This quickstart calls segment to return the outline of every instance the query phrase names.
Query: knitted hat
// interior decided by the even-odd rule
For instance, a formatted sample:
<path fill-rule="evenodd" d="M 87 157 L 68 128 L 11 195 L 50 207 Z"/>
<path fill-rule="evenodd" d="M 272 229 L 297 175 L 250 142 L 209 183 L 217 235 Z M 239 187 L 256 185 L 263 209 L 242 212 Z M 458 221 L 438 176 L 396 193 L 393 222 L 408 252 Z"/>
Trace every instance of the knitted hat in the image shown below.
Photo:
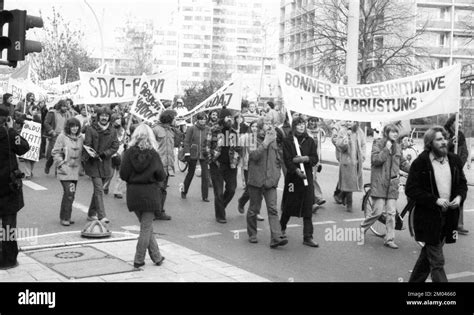
<path fill-rule="evenodd" d="M 231 111 L 226 108 L 222 108 L 219 114 L 219 118 L 222 119 L 223 119 L 228 116 L 231 116 L 232 118 L 232 114 Z"/>

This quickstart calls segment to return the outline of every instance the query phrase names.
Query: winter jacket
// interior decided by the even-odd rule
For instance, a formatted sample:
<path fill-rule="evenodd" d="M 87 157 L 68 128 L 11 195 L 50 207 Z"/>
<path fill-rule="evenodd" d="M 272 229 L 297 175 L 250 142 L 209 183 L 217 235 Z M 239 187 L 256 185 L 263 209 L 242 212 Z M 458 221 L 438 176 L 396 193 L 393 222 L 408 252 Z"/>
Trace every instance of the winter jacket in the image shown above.
<path fill-rule="evenodd" d="M 0 215 L 5 215 L 14 214 L 24 207 L 23 193 L 21 188 L 19 191 L 12 191 L 10 187 L 10 175 L 12 170 L 18 170 L 18 164 L 16 155 L 22 155 L 29 151 L 30 148 L 28 142 L 22 137 L 12 128 L 8 129 L 8 136 L 7 133 L 7 128 L 2 126 L 0 129 Z M 20 139 L 19 144 L 15 139 Z"/>
<path fill-rule="evenodd" d="M 405 172 L 409 173 L 410 164 L 404 157 L 402 153 L 401 146 L 397 142 L 393 143 L 391 150 L 386 149 L 386 145 L 387 139 L 383 138 L 382 139 L 378 139 L 373 143 L 371 157 L 371 196 L 373 197 L 391 199 L 398 199 L 399 195 L 399 182 L 400 184 L 399 175 L 400 169 Z"/>
<path fill-rule="evenodd" d="M 84 144 L 94 149 L 99 154 L 105 154 L 105 159 L 92 158 L 84 148 L 82 156 L 85 163 L 84 167 L 86 175 L 93 177 L 107 178 L 112 176 L 112 168 L 111 157 L 117 152 L 119 145 L 115 128 L 110 123 L 105 130 L 100 127 L 98 122 L 95 122 L 86 128 Z"/>
<path fill-rule="evenodd" d="M 242 153 L 242 149 L 239 145 L 239 140 L 238 135 L 235 130 L 231 129 L 225 130 L 222 125 L 214 125 L 208 133 L 207 137 L 206 146 L 206 150 L 209 155 L 210 163 L 228 164 L 228 168 L 235 169 L 239 163 Z M 229 156 L 224 156 L 225 153 Z"/>
<path fill-rule="evenodd" d="M 184 150 L 185 156 L 190 156 L 190 160 L 203 160 L 207 158 L 206 143 L 207 139 L 207 135 L 211 129 L 207 125 L 202 126 L 198 124 L 200 123 L 196 123 L 196 124 L 188 129 L 184 141 Z"/>
<path fill-rule="evenodd" d="M 276 188 L 280 179 L 281 169 L 281 162 L 279 154 L 279 149 L 276 140 L 270 143 L 266 149 L 263 145 L 263 138 L 257 139 L 257 148 L 249 151 L 248 172 L 248 185 L 256 187 L 272 188 Z"/>
<path fill-rule="evenodd" d="M 65 122 L 70 118 L 75 117 L 71 115 L 69 111 L 66 111 L 64 114 L 60 113 L 60 110 L 55 110 L 53 109 L 48 112 L 45 119 L 43 126 L 43 134 L 47 136 L 53 137 L 58 135 L 59 133 L 56 132 L 57 126 L 57 118 L 59 115 L 63 116 Z M 63 130 L 64 126 L 60 126 L 60 129 Z"/>
<path fill-rule="evenodd" d="M 363 162 L 365 159 L 366 141 L 365 136 L 360 128 L 359 128 L 349 136 L 347 127 L 341 127 L 335 140 L 336 146 L 340 151 L 339 183 L 341 190 L 347 192 L 361 191 L 363 186 L 362 169 L 363 171 Z"/>
<path fill-rule="evenodd" d="M 299 164 L 293 162 L 293 158 L 297 156 L 293 135 L 291 133 L 284 139 L 283 148 L 283 157 L 287 172 L 285 179 L 285 185 L 282 200 L 282 212 L 290 216 L 303 217 L 312 217 L 312 207 L 314 203 L 314 194 L 313 175 L 312 171 L 314 166 L 318 163 L 317 151 L 315 143 L 311 137 L 306 133 L 299 137 L 298 140 L 301 152 L 301 156 L 308 156 L 310 161 L 303 163 L 308 181 L 308 185 L 304 186 L 304 181 L 297 175 L 296 170 L 297 166 L 299 169 Z"/>
<path fill-rule="evenodd" d="M 54 159 L 57 164 L 57 176 L 60 181 L 77 181 L 79 177 L 79 172 L 81 164 L 81 159 L 83 147 L 83 137 L 81 136 L 78 137 L 70 135 L 66 135 L 63 131 L 58 137 L 55 143 L 54 147 L 52 151 L 52 155 Z"/>
<path fill-rule="evenodd" d="M 152 128 L 158 143 L 158 152 L 162 161 L 164 169 L 168 172 L 169 168 L 174 170 L 175 159 L 174 148 L 174 137 L 175 135 L 170 125 L 158 123 L 157 125 Z"/>
<path fill-rule="evenodd" d="M 429 151 L 424 150 L 412 163 L 406 185 L 405 192 L 408 198 L 412 199 L 416 202 L 414 216 L 414 222 L 415 240 L 429 244 L 439 244 L 442 238 L 446 237 L 446 243 L 453 243 L 457 240 L 455 232 L 458 225 L 459 209 L 449 209 L 443 214 L 442 209 L 436 203 L 439 195 L 434 174 L 434 170 L 429 155 Z M 461 159 L 456 155 L 448 153 L 448 159 L 452 177 L 451 186 L 451 201 L 459 195 L 463 203 L 467 195 L 467 182 L 462 167 Z M 444 215 L 445 223 L 444 229 L 442 229 L 442 218 Z"/>
<path fill-rule="evenodd" d="M 137 146 L 133 146 L 125 151 L 120 169 L 120 175 L 121 179 L 127 182 L 127 205 L 130 212 L 154 212 L 161 207 L 161 194 L 158 193 L 159 189 L 159 183 L 165 179 L 166 175 L 160 156 L 154 149 L 146 149 L 142 150 Z"/>

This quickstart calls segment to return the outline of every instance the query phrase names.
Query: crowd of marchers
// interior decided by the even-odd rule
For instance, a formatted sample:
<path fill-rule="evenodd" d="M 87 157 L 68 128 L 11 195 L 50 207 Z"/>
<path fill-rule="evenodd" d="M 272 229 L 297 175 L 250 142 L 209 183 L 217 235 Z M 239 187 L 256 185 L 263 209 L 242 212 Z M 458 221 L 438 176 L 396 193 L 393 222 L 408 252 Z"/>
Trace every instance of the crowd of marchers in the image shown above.
<path fill-rule="evenodd" d="M 4 94 L 0 112 L 0 212 L 3 228 L 16 228 L 16 214 L 24 206 L 21 178 L 33 179 L 35 162 L 21 158 L 29 149 L 29 143 L 18 134 L 27 119 L 42 124 L 41 158 L 46 158 L 44 173 L 56 176 L 63 189 L 59 212 L 59 223 L 65 226 L 73 225 L 72 212 L 78 180 L 85 175 L 90 178 L 93 190 L 86 220 L 110 224 L 104 204 L 104 196 L 111 190 L 114 198 L 122 199 L 125 194 L 128 209 L 135 213 L 140 223 L 140 231 L 134 263 L 137 268 L 143 266 L 147 250 L 155 264 L 160 265 L 164 262 L 153 232 L 153 220 L 170 220 L 171 216 L 165 210 L 170 177 L 174 176 L 177 154 L 189 167 L 181 186 L 181 199 L 186 199 L 199 162 L 201 177 L 201 197 L 203 202 L 209 202 L 209 187 L 213 188 L 215 221 L 221 224 L 227 223 L 226 211 L 236 192 L 240 167 L 244 190 L 237 203 L 237 211 L 245 215 L 249 243 L 258 243 L 257 222 L 265 220 L 260 213 L 263 199 L 266 205 L 270 230 L 270 247 L 275 249 L 287 244 L 286 228 L 291 216 L 303 219 L 302 244 L 314 248 L 320 247 L 314 237 L 312 215 L 325 203 L 317 174 L 323 171 L 320 159 L 322 129 L 320 119 L 292 112 L 291 117 L 280 107 L 269 101 L 260 111 L 255 103 L 243 103 L 242 111 L 232 111 L 226 108 L 196 114 L 190 127 L 180 116 L 185 112 L 182 99 L 164 109 L 155 123 L 147 124 L 130 115 L 125 107 L 117 104 L 88 107 L 74 105 L 72 100 L 60 100 L 50 111 L 42 104 L 36 104 L 33 93 L 28 93 L 25 100 L 15 106 L 11 104 L 12 94 Z M 455 242 L 454 234 L 468 234 L 463 221 L 463 206 L 467 193 L 466 179 L 463 170 L 468 154 L 464 135 L 455 133 L 455 115 L 443 127 L 436 126 L 429 129 L 424 136 L 424 151 L 410 164 L 402 154 L 404 135 L 397 123 L 387 123 L 381 132 L 381 137 L 373 142 L 371 156 L 366 158 L 366 137 L 356 121 L 338 121 L 332 125 L 331 137 L 339 167 L 338 180 L 333 196 L 336 203 L 344 205 L 349 212 L 353 212 L 353 193 L 363 191 L 363 162 L 370 158 L 372 211 L 360 225 L 366 232 L 384 213 L 387 232 L 384 241 L 385 246 L 396 250 L 395 233 L 396 202 L 399 196 L 400 171 L 408 173 L 405 193 L 415 204 L 414 226 L 416 239 L 424 244 L 410 281 L 424 281 L 431 271 L 433 281 L 447 281 L 444 269 L 443 244 Z M 17 241 L 2 241 L 0 266 L 8 269 L 17 265 Z M 284 184 L 281 204 L 277 205 L 277 188 L 282 176 Z M 457 154 L 453 154 L 456 141 L 458 147 Z"/>

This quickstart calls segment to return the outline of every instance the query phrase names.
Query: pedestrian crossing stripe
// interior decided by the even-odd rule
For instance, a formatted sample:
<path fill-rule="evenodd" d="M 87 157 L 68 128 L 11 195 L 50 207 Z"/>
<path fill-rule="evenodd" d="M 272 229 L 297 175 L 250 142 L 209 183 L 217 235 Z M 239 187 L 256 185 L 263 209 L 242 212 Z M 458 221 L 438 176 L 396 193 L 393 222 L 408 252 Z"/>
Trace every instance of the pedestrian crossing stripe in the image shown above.
<path fill-rule="evenodd" d="M 44 187 L 29 180 L 24 180 L 23 183 L 26 186 L 32 189 L 37 191 L 41 191 L 48 190 L 48 189 Z"/>

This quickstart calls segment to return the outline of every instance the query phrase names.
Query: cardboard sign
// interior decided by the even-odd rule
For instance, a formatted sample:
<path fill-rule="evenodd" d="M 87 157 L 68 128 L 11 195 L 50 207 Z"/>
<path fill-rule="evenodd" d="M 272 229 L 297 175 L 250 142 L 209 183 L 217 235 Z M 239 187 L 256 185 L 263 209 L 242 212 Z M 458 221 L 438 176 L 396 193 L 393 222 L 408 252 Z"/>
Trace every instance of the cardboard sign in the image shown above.
<path fill-rule="evenodd" d="M 286 108 L 308 115 L 328 119 L 334 119 L 360 121 L 384 121 L 405 120 L 455 112 L 459 111 L 460 89 L 460 75 L 461 65 L 455 65 L 404 78 L 375 84 L 359 85 L 354 86 L 333 84 L 329 82 L 313 78 L 282 65 L 278 67 L 277 71 Z"/>
<path fill-rule="evenodd" d="M 141 85 L 141 76 L 124 76 L 110 75 L 95 73 L 80 72 L 81 83 L 80 87 L 80 91 L 85 103 L 104 104 L 118 102 L 125 102 L 134 101 L 140 91 Z M 145 77 L 153 93 L 162 99 L 172 99 L 176 94 L 177 70 L 170 71 Z"/>
<path fill-rule="evenodd" d="M 142 119 L 151 124 L 157 123 L 160 114 L 164 108 L 163 104 L 160 101 L 154 94 L 153 89 L 153 85 L 148 81 L 146 76 L 144 74 L 140 81 L 141 83 L 140 90 L 133 104 L 130 111 L 134 115 Z"/>
<path fill-rule="evenodd" d="M 21 157 L 24 159 L 35 161 L 39 161 L 40 150 L 41 144 L 41 124 L 31 121 L 25 121 L 20 135 L 28 142 L 30 146 L 30 150 Z"/>

